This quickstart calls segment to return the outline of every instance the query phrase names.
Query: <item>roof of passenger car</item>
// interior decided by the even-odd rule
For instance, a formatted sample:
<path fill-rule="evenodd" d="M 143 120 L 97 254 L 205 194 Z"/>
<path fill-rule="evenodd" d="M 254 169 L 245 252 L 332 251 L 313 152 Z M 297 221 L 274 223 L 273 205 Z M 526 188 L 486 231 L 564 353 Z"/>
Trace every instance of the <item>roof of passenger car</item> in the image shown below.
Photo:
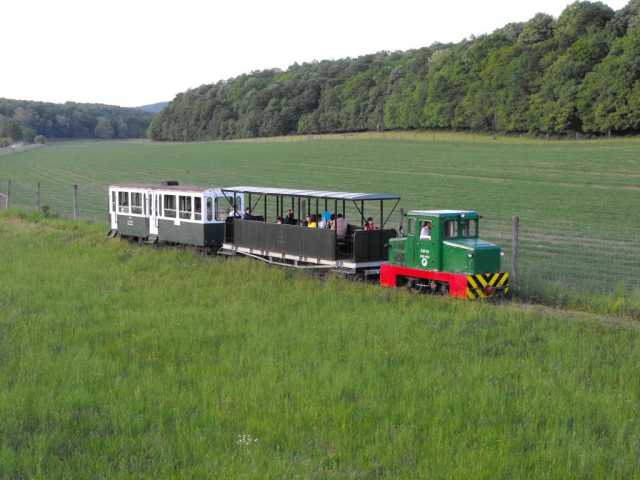
<path fill-rule="evenodd" d="M 131 189 L 159 190 L 166 191 L 184 192 L 197 193 L 201 193 L 216 189 L 211 187 L 206 187 L 191 185 L 164 185 L 160 183 L 118 183 L 110 185 L 110 188 Z"/>
<path fill-rule="evenodd" d="M 283 188 L 248 186 L 236 186 L 234 187 L 223 187 L 222 192 L 260 194 L 284 196 L 303 197 L 326 199 L 358 201 L 395 200 L 399 200 L 400 196 L 395 194 L 381 193 L 345 192 L 333 191 L 312 190 Z"/>

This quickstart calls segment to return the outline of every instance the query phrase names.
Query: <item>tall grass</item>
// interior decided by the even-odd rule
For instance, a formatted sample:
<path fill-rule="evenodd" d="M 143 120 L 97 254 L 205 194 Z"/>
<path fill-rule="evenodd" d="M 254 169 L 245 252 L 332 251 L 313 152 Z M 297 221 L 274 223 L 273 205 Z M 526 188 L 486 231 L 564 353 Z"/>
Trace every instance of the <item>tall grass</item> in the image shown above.
<path fill-rule="evenodd" d="M 603 323 L 507 306 L 496 306 L 425 297 L 330 278 L 322 280 L 248 261 L 200 257 L 187 250 L 146 248 L 104 239 L 100 226 L 3 214 L 0 226 L 0 478 L 561 478 L 634 478 L 640 474 L 640 419 L 635 413 L 640 392 L 637 371 L 640 354 L 639 334 L 635 325 Z"/>
<path fill-rule="evenodd" d="M 513 299 L 517 301 L 545 305 L 565 309 L 576 310 L 634 320 L 640 320 L 640 290 L 627 287 L 623 282 L 619 282 L 613 289 L 603 288 L 599 290 L 585 291 L 568 285 L 560 281 L 555 281 L 542 277 L 531 276 L 526 278 L 526 282 L 520 282 L 513 286 L 514 295 Z"/>

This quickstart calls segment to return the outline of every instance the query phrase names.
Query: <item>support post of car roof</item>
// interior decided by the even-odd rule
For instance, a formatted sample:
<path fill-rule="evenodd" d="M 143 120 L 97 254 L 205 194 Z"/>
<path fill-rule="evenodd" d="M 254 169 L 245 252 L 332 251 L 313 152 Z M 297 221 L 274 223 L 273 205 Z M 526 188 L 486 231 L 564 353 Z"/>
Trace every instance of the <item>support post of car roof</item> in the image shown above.
<path fill-rule="evenodd" d="M 380 200 L 380 229 L 383 229 L 384 225 L 384 215 L 383 204 L 383 200 Z"/>

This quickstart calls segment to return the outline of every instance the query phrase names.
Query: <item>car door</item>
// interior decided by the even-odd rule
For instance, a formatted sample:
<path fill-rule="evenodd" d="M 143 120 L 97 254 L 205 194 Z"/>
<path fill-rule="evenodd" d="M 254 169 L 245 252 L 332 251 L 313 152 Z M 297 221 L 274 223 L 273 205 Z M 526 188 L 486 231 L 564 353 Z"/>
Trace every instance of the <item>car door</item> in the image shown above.
<path fill-rule="evenodd" d="M 147 201 L 147 205 L 149 218 L 149 231 L 151 235 L 158 235 L 158 216 L 159 194 L 152 191 L 145 192 Z"/>

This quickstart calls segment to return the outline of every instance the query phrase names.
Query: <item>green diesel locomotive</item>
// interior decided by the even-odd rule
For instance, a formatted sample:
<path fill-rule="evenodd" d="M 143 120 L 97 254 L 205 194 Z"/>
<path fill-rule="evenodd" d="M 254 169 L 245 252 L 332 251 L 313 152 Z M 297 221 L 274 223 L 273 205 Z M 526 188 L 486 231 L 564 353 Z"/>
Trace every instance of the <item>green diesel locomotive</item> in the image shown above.
<path fill-rule="evenodd" d="M 455 297 L 473 299 L 509 294 L 509 274 L 501 271 L 501 259 L 503 254 L 499 246 L 479 239 L 479 227 L 480 217 L 476 211 L 442 210 L 415 210 L 407 214 L 406 236 L 390 240 L 389 256 L 388 263 L 381 266 L 380 279 L 382 285 L 392 287 L 408 285 L 419 290 L 445 293 Z"/>

